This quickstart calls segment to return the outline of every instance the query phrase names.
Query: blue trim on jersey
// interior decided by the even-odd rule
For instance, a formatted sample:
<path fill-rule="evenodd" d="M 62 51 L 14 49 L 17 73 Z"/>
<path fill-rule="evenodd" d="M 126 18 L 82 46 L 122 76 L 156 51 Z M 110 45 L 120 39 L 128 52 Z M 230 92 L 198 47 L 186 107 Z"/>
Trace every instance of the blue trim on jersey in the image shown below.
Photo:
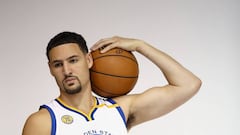
<path fill-rule="evenodd" d="M 126 119 L 122 109 L 119 105 L 117 108 L 116 106 L 116 108 L 121 116 L 123 120 L 123 121 L 125 124 L 126 126 L 127 124 Z M 109 99 L 106 100 L 113 104 L 117 104 L 114 100 L 109 98 Z"/>
<path fill-rule="evenodd" d="M 46 105 L 42 105 L 41 107 L 40 105 L 40 109 L 44 108 L 47 109 L 50 114 L 51 118 L 52 125 L 51 130 L 51 135 L 55 135 L 56 133 L 56 119 L 55 115 L 53 111 L 50 107 Z"/>
<path fill-rule="evenodd" d="M 96 111 L 98 108 L 96 108 L 92 111 L 91 116 L 92 120 L 94 120 L 94 115 Z M 95 97 L 96 101 L 96 105 L 99 105 L 99 101 L 98 101 L 97 97 Z"/>
<path fill-rule="evenodd" d="M 58 104 L 59 102 L 59 105 L 68 110 L 76 113 L 79 114 L 84 117 L 86 121 L 91 121 L 87 118 L 88 117 L 83 114 L 79 112 L 65 106 L 59 101 L 56 99 L 55 100 Z M 95 111 L 95 110 L 94 109 L 94 111 Z"/>

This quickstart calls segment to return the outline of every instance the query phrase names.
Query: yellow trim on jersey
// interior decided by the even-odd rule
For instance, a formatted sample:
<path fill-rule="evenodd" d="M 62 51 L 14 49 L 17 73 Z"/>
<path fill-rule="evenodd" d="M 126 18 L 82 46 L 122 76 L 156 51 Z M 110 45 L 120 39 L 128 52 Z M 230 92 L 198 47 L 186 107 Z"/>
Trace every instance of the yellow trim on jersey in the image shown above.
<path fill-rule="evenodd" d="M 113 104 L 111 105 L 107 105 L 108 108 L 115 108 L 120 106 L 117 104 Z"/>
<path fill-rule="evenodd" d="M 115 104 L 108 105 L 104 103 L 97 105 L 97 100 L 98 99 L 94 98 L 94 104 L 92 108 L 88 114 L 82 111 L 81 110 L 71 106 L 67 104 L 62 100 L 58 97 L 57 100 L 58 101 L 64 106 L 79 113 L 80 113 L 86 117 L 89 121 L 93 120 L 91 116 L 95 109 L 100 108 L 104 106 L 106 106 L 108 108 L 114 108 L 119 107 L 119 105 L 115 103 Z"/>
<path fill-rule="evenodd" d="M 119 107 L 119 105 L 115 103 L 115 104 L 108 105 L 104 103 L 100 104 L 95 107 L 100 108 L 104 106 L 106 106 L 108 108 L 114 108 Z"/>
<path fill-rule="evenodd" d="M 88 114 L 76 108 L 66 104 L 66 103 L 59 98 L 57 98 L 58 101 L 66 107 L 73 110 L 78 112 L 87 117 L 89 121 L 90 120 L 91 121 L 92 120 L 91 115 L 93 112 L 96 107 L 97 109 L 97 102 L 95 97 L 94 100 L 94 105 Z"/>
<path fill-rule="evenodd" d="M 117 104 L 108 105 L 104 104 L 101 104 L 96 106 L 98 108 L 102 108 L 100 107 L 106 106 L 108 108 L 115 108 L 120 106 Z"/>

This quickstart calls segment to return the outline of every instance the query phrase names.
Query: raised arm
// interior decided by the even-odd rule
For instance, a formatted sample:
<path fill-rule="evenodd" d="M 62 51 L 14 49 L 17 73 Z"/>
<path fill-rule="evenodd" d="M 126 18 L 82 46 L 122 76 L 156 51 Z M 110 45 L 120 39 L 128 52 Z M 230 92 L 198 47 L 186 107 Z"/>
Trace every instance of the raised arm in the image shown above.
<path fill-rule="evenodd" d="M 126 96 L 120 97 L 115 99 L 120 105 L 123 109 L 126 116 L 128 120 L 128 127 L 131 128 L 131 127 L 141 123 L 161 116 L 173 110 L 185 102 L 193 96 L 199 89 L 201 85 L 201 80 L 171 57 L 165 53 L 157 49 L 145 42 L 141 40 L 124 38 L 120 37 L 115 37 L 111 38 L 103 39 L 96 43 L 92 48 L 93 50 L 100 47 L 106 46 L 102 51 L 104 52 L 110 49 L 115 47 L 119 47 L 131 51 L 136 51 L 143 55 L 151 61 L 161 70 L 165 77 L 168 82 L 165 86 L 155 86 L 147 90 L 140 94 Z"/>

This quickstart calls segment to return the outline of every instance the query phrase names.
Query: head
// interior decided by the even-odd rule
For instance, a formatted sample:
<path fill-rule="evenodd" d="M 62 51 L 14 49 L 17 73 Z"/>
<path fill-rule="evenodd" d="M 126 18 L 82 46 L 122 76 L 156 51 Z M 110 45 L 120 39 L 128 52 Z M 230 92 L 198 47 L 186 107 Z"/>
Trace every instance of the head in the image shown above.
<path fill-rule="evenodd" d="M 72 32 L 68 32 L 66 31 L 58 34 L 49 41 L 46 52 L 46 54 L 49 61 L 49 51 L 53 48 L 58 46 L 61 45 L 68 43 L 76 43 L 84 54 L 88 53 L 88 47 L 87 47 L 85 39 L 79 34 Z"/>
<path fill-rule="evenodd" d="M 88 48 L 87 47 L 86 42 L 82 36 L 76 33 L 70 32 L 62 32 L 53 37 L 48 44 L 46 53 L 49 61 L 49 67 L 52 75 L 54 76 L 57 83 L 61 91 L 68 94 L 73 94 L 81 92 L 82 88 L 89 87 L 90 84 L 89 69 L 92 65 L 92 60 L 91 56 L 88 52 Z"/>

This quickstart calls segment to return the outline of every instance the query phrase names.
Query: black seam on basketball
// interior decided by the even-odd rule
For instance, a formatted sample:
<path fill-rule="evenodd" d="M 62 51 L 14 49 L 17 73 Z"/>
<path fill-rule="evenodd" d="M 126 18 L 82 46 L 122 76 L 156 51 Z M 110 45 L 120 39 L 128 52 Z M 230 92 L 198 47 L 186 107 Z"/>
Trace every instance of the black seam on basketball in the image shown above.
<path fill-rule="evenodd" d="M 138 78 L 138 76 L 122 76 L 109 74 L 104 73 L 92 70 L 92 69 L 89 70 L 92 72 L 93 72 L 101 74 L 110 76 L 115 77 L 128 78 Z"/>
<path fill-rule="evenodd" d="M 95 88 L 101 91 L 102 92 L 104 92 L 106 94 L 110 94 L 115 97 L 116 96 L 125 95 L 130 92 L 130 90 L 124 93 L 120 94 L 110 92 L 103 89 L 101 89 L 95 85 L 92 84 L 93 88 L 93 90 L 97 95 L 97 91 L 96 93 L 94 89 Z M 100 96 L 101 96 L 101 95 L 100 94 Z"/>
<path fill-rule="evenodd" d="M 129 57 L 120 55 L 103 55 L 105 56 L 100 56 L 96 58 L 93 58 L 93 60 L 95 60 L 103 57 L 116 56 L 124 57 L 129 59 L 133 61 L 137 64 L 138 64 L 136 59 L 133 59 Z"/>
<path fill-rule="evenodd" d="M 104 90 L 97 87 L 95 86 L 97 85 L 93 85 L 93 87 L 97 89 L 106 94 L 110 94 L 114 96 L 118 96 L 119 94 L 109 92 Z M 97 94 L 96 91 L 95 93 Z M 94 92 L 94 89 L 93 90 Z"/>

